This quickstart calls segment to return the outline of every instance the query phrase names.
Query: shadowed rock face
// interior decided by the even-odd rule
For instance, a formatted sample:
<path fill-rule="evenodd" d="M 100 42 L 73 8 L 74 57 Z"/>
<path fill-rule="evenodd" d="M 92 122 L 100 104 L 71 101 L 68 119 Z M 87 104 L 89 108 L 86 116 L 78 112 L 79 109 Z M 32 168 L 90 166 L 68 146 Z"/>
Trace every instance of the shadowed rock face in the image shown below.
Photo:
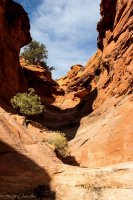
<path fill-rule="evenodd" d="M 21 194 L 37 195 L 33 193 L 38 191 L 39 187 L 43 187 L 43 191 L 44 197 L 48 197 L 52 196 L 52 192 L 50 193 L 51 176 L 56 170 L 56 165 L 62 162 L 56 158 L 55 154 L 50 150 L 46 144 L 38 141 L 35 136 L 33 131 L 33 134 L 18 123 L 8 114 L 0 108 L 0 181 L 0 199 L 4 199 L 1 194 L 18 194 L 23 195 Z M 54 162 L 55 166 L 52 166 Z M 30 198 L 25 199 L 31 199 Z"/>
<path fill-rule="evenodd" d="M 28 87 L 30 88 L 34 88 L 37 94 L 41 97 L 42 103 L 44 103 L 46 107 L 51 107 L 51 103 L 52 105 L 55 101 L 56 97 L 59 97 L 64 95 L 64 90 L 60 87 L 56 81 L 52 79 L 52 75 L 50 71 L 46 68 L 42 67 L 38 65 L 34 65 L 27 63 L 24 59 L 20 59 L 20 63 L 22 71 L 26 78 L 28 83 Z"/>
<path fill-rule="evenodd" d="M 21 91 L 27 88 L 27 82 L 23 75 L 22 71 L 19 67 L 19 56 L 20 48 L 27 44 L 31 41 L 30 33 L 29 32 L 30 26 L 28 17 L 22 6 L 16 3 L 11 0 L 1 0 L 0 3 L 0 87 L 0 94 L 1 98 L 5 98 L 4 99 L 9 101 L 11 97 L 19 91 Z"/>
<path fill-rule="evenodd" d="M 110 1 L 111 0 L 106 0 L 106 2 L 103 0 L 102 0 L 100 6 L 100 13 L 102 17 L 100 21 L 97 26 L 97 29 L 99 33 L 98 40 L 98 48 L 102 50 L 103 50 L 104 46 L 103 44 L 103 40 L 105 37 L 105 32 L 109 30 L 113 30 L 114 23 L 115 19 L 116 11 L 116 5 L 117 1 L 116 0 Z"/>

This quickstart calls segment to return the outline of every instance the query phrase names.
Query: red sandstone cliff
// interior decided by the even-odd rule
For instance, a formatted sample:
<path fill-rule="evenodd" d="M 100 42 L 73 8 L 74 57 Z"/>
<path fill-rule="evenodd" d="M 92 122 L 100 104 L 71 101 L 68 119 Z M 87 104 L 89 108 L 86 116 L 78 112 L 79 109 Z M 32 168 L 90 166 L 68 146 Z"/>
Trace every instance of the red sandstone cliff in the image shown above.
<path fill-rule="evenodd" d="M 133 2 L 125 0 L 121 1 L 117 0 L 118 1 L 113 1 L 107 0 L 109 1 L 102 0 L 100 9 L 102 17 L 100 21 L 97 26 L 98 32 L 99 32 L 98 43 L 99 50 L 96 53 L 87 63 L 85 67 L 80 67 L 76 69 L 75 67 L 71 69 L 67 76 L 57 82 L 63 86 L 67 94 L 69 94 L 71 100 L 71 96 L 70 94 L 74 93 L 75 94 L 81 91 L 86 91 L 89 93 L 92 85 L 92 91 L 95 87 L 98 91 L 98 95 L 94 104 L 94 109 L 99 106 L 109 97 L 116 95 L 118 96 L 132 92 L 133 88 L 133 35 L 132 37 L 133 21 L 132 15 L 133 9 Z M 87 93 L 83 92 L 84 96 Z M 76 103 L 76 97 L 75 99 L 75 105 Z"/>
<path fill-rule="evenodd" d="M 37 94 L 41 97 L 42 103 L 50 109 L 51 105 L 55 103 L 55 100 L 56 98 L 64 95 L 64 90 L 60 88 L 60 87 L 57 82 L 52 79 L 52 75 L 50 71 L 46 68 L 44 68 L 38 65 L 31 65 L 26 63 L 24 59 L 20 59 L 21 70 L 22 70 L 25 77 L 27 81 L 29 89 L 30 88 L 34 88 Z"/>
<path fill-rule="evenodd" d="M 112 1 L 105 1 L 103 0 L 101 4 L 101 13 L 102 17 L 98 25 L 99 36 L 98 41 L 98 46 L 101 50 L 101 52 L 98 51 L 92 59 L 87 62 L 85 70 L 87 71 L 92 68 L 95 70 L 95 76 L 92 82 L 97 91 L 97 96 L 92 106 L 95 111 L 89 116 L 81 120 L 81 124 L 83 123 L 83 127 L 81 125 L 75 138 L 71 143 L 73 154 L 82 166 L 101 166 L 114 163 L 125 162 L 133 159 L 133 142 L 132 138 L 133 132 L 132 116 L 133 108 L 133 99 L 132 95 L 133 89 L 133 47 L 132 38 L 133 20 L 132 16 L 133 10 L 133 1 L 116 1 L 115 5 Z M 99 64 L 96 63 L 99 59 Z M 95 81 L 97 85 L 94 85 Z"/>
<path fill-rule="evenodd" d="M 41 130 L 34 127 L 26 129 L 14 117 L 11 113 L 6 113 L 2 108 L 0 111 L 0 193 L 31 193 L 36 188 L 43 185 L 43 189 L 47 198 L 51 188 L 56 194 L 49 198 L 56 199 L 66 200 L 70 199 L 75 200 L 81 199 L 88 200 L 96 199 L 101 200 L 106 200 L 110 198 L 123 200 L 124 199 L 130 200 L 133 196 L 133 185 L 132 181 L 133 177 L 133 136 L 132 114 L 133 112 L 133 97 L 132 93 L 133 81 L 133 70 L 132 53 L 133 49 L 132 40 L 132 20 L 133 5 L 132 1 L 123 0 L 121 1 L 102 0 L 101 5 L 101 13 L 102 17 L 98 25 L 99 36 L 98 43 L 99 48 L 95 55 L 88 61 L 85 67 L 79 66 L 73 66 L 67 76 L 61 79 L 57 83 L 51 79 L 51 76 L 42 69 L 36 66 L 23 66 L 23 69 L 19 67 L 19 55 L 20 47 L 30 42 L 29 23 L 27 15 L 21 6 L 15 3 L 11 0 L 0 0 L 0 68 L 1 72 L 0 79 L 1 83 L 0 92 L 0 97 L 9 101 L 11 97 L 19 91 L 26 90 L 28 86 L 33 86 L 40 95 L 50 102 L 49 111 L 45 117 L 41 119 L 49 127 L 60 129 L 65 132 L 69 139 L 74 138 L 70 142 L 71 155 L 75 157 L 80 166 L 79 167 L 64 165 L 43 141 L 43 135 L 48 134 L 45 130 Z M 54 109 L 50 108 L 53 103 Z M 50 95 L 49 99 L 47 95 Z"/>
<path fill-rule="evenodd" d="M 2 98 L 9 101 L 11 97 L 19 91 L 21 91 L 27 88 L 27 82 L 23 75 L 21 68 L 19 68 L 19 56 L 20 48 L 27 44 L 31 41 L 30 33 L 29 32 L 30 26 L 28 17 L 22 6 L 16 3 L 11 0 L 1 0 L 0 3 L 0 86 L 0 94 L 1 98 Z"/>
<path fill-rule="evenodd" d="M 127 0 L 119 1 L 115 1 L 115 3 L 111 3 L 111 1 L 105 1 L 103 0 L 101 4 L 101 12 L 102 18 L 98 24 L 97 28 L 99 32 L 98 45 L 102 51 L 102 63 L 101 68 L 105 71 L 101 75 L 99 80 L 98 87 L 100 91 L 99 93 L 99 97 L 96 101 L 103 101 L 105 97 L 104 96 L 105 93 L 108 96 L 112 96 L 116 95 L 118 96 L 132 92 L 133 88 L 133 39 L 132 35 L 133 21 L 132 15 L 133 11 L 133 1 L 125 1 Z"/>

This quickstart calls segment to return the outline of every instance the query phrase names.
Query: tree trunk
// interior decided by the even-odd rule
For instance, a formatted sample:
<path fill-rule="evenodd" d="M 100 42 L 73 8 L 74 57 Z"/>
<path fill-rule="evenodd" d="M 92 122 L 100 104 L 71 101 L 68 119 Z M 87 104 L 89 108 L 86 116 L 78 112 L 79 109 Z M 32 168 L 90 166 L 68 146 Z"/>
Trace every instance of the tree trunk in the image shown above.
<path fill-rule="evenodd" d="M 26 129 L 28 124 L 27 123 L 27 116 L 24 116 L 24 117 L 23 125 Z"/>

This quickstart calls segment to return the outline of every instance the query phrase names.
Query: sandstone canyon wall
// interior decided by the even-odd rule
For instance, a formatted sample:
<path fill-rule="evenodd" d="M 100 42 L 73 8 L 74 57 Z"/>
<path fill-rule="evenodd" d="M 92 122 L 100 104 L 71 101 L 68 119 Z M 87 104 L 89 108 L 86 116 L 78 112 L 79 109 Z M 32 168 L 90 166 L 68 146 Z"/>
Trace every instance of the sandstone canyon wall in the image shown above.
<path fill-rule="evenodd" d="M 20 67 L 19 60 L 19 56 L 20 48 L 27 44 L 31 41 L 31 39 L 29 31 L 30 28 L 29 19 L 26 12 L 24 10 L 22 6 L 16 3 L 11 0 L 1 0 L 0 3 L 0 86 L 0 95 L 4 100 L 8 100 L 9 101 L 11 97 L 19 91 L 21 91 L 27 88 L 27 82 L 23 75 L 23 73 Z"/>
<path fill-rule="evenodd" d="M 133 127 L 132 123 L 133 115 L 133 96 L 132 92 L 133 82 L 133 65 L 132 56 L 133 50 L 132 39 L 133 17 L 132 19 L 133 7 L 133 2 L 129 0 L 102 0 L 101 5 L 101 13 L 102 17 L 97 28 L 99 32 L 98 45 L 98 49 L 96 53 L 87 63 L 85 67 L 78 65 L 73 66 L 67 76 L 61 79 L 56 82 L 52 80 L 51 75 L 39 67 L 31 66 L 27 66 L 21 62 L 22 68 L 20 68 L 19 59 L 19 54 L 20 48 L 31 40 L 29 32 L 29 21 L 27 15 L 21 6 L 15 3 L 11 0 L 0 0 L 0 7 L 0 79 L 1 83 L 0 92 L 0 100 L 5 99 L 9 102 L 10 98 L 19 91 L 26 90 L 29 86 L 33 86 L 42 98 L 46 98 L 46 104 L 48 105 L 49 111 L 45 117 L 41 119 L 49 128 L 53 127 L 57 129 L 61 128 L 71 140 L 70 143 L 71 155 L 75 158 L 80 166 L 71 166 L 63 163 L 50 148 L 43 141 L 44 135 L 50 133 L 45 130 L 41 130 L 34 127 L 26 129 L 15 119 L 21 117 L 17 115 L 13 116 L 12 113 L 8 113 L 4 110 L 0 108 L 0 194 L 6 193 L 15 194 L 30 194 L 35 192 L 35 189 L 41 188 L 45 199 L 71 200 L 105 200 L 109 199 L 114 200 L 131 200 L 133 196 L 133 136 Z"/>
<path fill-rule="evenodd" d="M 69 94 L 70 98 L 71 98 L 70 94 L 74 93 L 75 102 L 79 102 L 75 97 L 83 98 L 83 95 L 86 95 L 86 91 L 88 94 L 92 86 L 92 90 L 97 89 L 98 95 L 94 104 L 94 109 L 99 106 L 109 97 L 118 96 L 132 92 L 133 88 L 133 36 L 132 37 L 133 20 L 132 16 L 133 12 L 133 2 L 125 0 L 121 1 L 109 1 L 102 0 L 100 7 L 100 11 L 102 17 L 97 26 L 97 29 L 99 33 L 98 40 L 98 46 L 99 48 L 95 55 L 88 61 L 85 67 L 80 66 L 76 67 L 77 66 L 73 67 L 66 77 L 63 78 L 57 81 L 65 90 L 67 95 Z M 80 94 L 81 90 L 83 92 Z"/>
<path fill-rule="evenodd" d="M 90 73 L 89 70 L 94 70 L 95 76 L 91 83 L 93 87 L 96 87 L 97 91 L 97 97 L 93 103 L 93 108 L 94 112 L 88 117 L 81 120 L 81 125 L 75 138 L 71 143 L 73 155 L 76 156 L 78 162 L 83 166 L 87 166 L 96 167 L 121 162 L 132 161 L 133 149 L 133 140 L 132 136 L 133 132 L 133 126 L 132 121 L 133 117 L 132 113 L 133 109 L 133 100 L 132 96 L 133 88 L 133 40 L 132 36 L 133 22 L 133 1 L 103 1 L 101 3 L 101 13 L 102 17 L 97 27 L 99 32 L 98 43 L 98 47 L 102 50 L 96 53 L 93 58 L 88 61 L 85 68 L 86 72 Z"/>

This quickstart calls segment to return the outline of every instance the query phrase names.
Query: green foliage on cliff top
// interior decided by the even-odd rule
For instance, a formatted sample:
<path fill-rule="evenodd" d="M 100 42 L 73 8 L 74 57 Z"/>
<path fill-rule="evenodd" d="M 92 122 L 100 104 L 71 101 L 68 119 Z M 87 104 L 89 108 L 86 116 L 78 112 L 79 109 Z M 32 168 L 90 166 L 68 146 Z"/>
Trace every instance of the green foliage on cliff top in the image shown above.
<path fill-rule="evenodd" d="M 47 65 L 46 61 L 48 57 L 48 52 L 45 45 L 35 40 L 32 41 L 32 42 L 27 45 L 24 49 L 25 50 L 21 53 L 21 57 L 25 59 L 29 64 L 33 64 L 34 65 L 38 64 L 43 67 L 49 70 L 50 71 L 55 70 L 55 67 L 51 66 L 51 67 Z"/>
<path fill-rule="evenodd" d="M 21 57 L 22 57 L 26 60 L 31 64 L 37 64 L 38 62 L 42 62 L 46 63 L 46 59 L 48 58 L 48 50 L 47 52 L 46 47 L 45 45 L 40 43 L 35 40 L 32 41 L 32 42 L 27 45 L 24 49 L 24 51 L 25 52 L 21 53 Z"/>

